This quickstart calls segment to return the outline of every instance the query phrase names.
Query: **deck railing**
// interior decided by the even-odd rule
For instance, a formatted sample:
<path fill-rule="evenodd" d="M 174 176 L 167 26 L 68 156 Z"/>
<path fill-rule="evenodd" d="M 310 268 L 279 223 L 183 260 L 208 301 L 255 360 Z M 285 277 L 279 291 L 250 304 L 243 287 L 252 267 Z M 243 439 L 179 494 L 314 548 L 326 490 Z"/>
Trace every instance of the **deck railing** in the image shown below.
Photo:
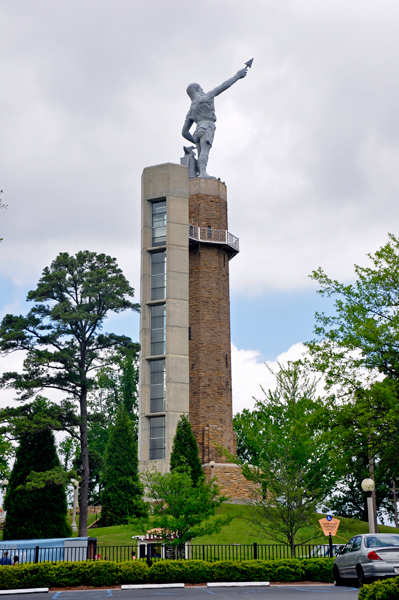
<path fill-rule="evenodd" d="M 226 230 L 220 230 L 203 227 L 197 227 L 193 225 L 189 225 L 189 238 L 200 242 L 211 243 L 224 244 L 230 246 L 235 252 L 239 252 L 239 238 L 234 236 Z"/>

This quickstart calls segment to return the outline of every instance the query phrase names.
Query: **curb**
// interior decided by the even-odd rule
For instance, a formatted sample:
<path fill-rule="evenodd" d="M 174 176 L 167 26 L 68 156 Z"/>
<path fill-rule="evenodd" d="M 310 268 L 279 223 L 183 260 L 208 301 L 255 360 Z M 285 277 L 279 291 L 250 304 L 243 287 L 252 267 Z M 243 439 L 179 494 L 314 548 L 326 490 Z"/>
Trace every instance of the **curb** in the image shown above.
<path fill-rule="evenodd" d="M 4 590 L 0 590 L 0 595 L 11 594 L 21 594 L 38 593 L 42 593 L 49 592 L 49 588 L 27 588 L 29 589 L 24 589 Z"/>
<path fill-rule="evenodd" d="M 207 587 L 261 587 L 270 587 L 270 582 L 266 582 L 264 581 L 260 582 L 256 582 L 250 581 L 252 582 L 223 582 L 211 583 L 207 583 Z"/>
<path fill-rule="evenodd" d="M 173 583 L 169 584 L 165 583 L 166 584 L 135 584 L 121 585 L 121 590 L 134 589 L 159 589 L 164 588 L 162 589 L 169 588 L 184 588 L 184 583 Z"/>

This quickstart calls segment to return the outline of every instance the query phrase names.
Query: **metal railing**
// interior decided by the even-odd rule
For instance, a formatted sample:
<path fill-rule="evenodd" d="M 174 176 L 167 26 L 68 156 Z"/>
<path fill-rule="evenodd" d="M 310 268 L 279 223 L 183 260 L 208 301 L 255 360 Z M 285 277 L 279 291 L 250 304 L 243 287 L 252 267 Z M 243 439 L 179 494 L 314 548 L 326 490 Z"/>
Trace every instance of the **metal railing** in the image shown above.
<path fill-rule="evenodd" d="M 153 561 L 176 559 L 202 560 L 211 562 L 225 560 L 239 561 L 250 560 L 275 560 L 292 558 L 291 549 L 288 545 L 272 544 L 253 544 L 247 545 L 235 544 L 195 545 L 179 546 L 177 552 L 175 547 L 166 544 L 165 558 L 151 556 L 152 546 L 157 546 L 161 544 L 153 543 L 148 543 L 146 550 L 149 554 L 149 558 L 139 557 L 139 549 L 136 545 L 128 546 L 109 546 L 95 545 L 88 547 L 69 547 L 43 548 L 39 546 L 28 548 L 19 547 L 5 548 L 7 542 L 3 542 L 0 552 L 0 560 L 3 556 L 7 549 L 12 563 L 14 556 L 18 556 L 19 564 L 28 563 L 105 560 L 120 562 L 132 560 L 132 552 L 134 552 L 137 560 L 149 560 Z M 295 552 L 295 558 L 311 558 L 329 555 L 329 545 L 319 544 L 296 545 Z"/>
<path fill-rule="evenodd" d="M 193 225 L 189 225 L 189 238 L 197 241 L 204 242 L 213 243 L 224 244 L 229 246 L 237 252 L 239 252 L 239 238 L 234 236 L 226 230 L 219 230 L 208 228 L 201 227 L 197 227 Z"/>

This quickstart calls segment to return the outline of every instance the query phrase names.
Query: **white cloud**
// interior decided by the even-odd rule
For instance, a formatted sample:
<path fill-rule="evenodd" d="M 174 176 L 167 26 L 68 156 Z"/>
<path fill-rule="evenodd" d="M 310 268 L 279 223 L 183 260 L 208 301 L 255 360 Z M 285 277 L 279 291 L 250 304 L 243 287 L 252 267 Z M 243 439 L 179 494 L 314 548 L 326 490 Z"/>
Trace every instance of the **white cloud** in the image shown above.
<path fill-rule="evenodd" d="M 245 408 L 252 410 L 254 406 L 255 402 L 254 398 L 259 399 L 263 399 L 263 393 L 260 387 L 261 386 L 266 390 L 275 388 L 275 378 L 265 366 L 265 362 L 261 360 L 260 352 L 256 350 L 249 350 L 239 349 L 233 344 L 231 344 L 232 360 L 232 378 L 233 400 L 233 413 L 241 412 Z M 291 346 L 287 351 L 280 354 L 275 361 L 267 361 L 267 364 L 275 373 L 278 369 L 278 363 L 285 364 L 289 361 L 294 361 L 300 359 L 305 350 L 304 344 L 298 343 Z"/>
<path fill-rule="evenodd" d="M 0 274 L 20 283 L 39 273 L 60 250 L 102 249 L 117 257 L 134 287 L 139 288 L 140 176 L 144 166 L 170 161 L 179 162 L 183 141 L 179 133 L 188 107 L 185 85 L 197 79 L 207 90 L 233 74 L 250 57 L 256 57 L 249 76 L 217 99 L 218 128 L 208 168 L 228 184 L 230 230 L 241 239 L 242 254 L 232 262 L 232 291 L 254 295 L 269 291 L 298 289 L 313 285 L 306 276 L 320 264 L 335 277 L 347 280 L 353 276 L 352 265 L 386 241 L 386 234 L 399 220 L 399 120 L 398 115 L 399 83 L 394 75 L 399 69 L 398 3 L 392 0 L 354 2 L 307 0 L 249 0 L 244 11 L 239 0 L 202 0 L 202 11 L 210 16 L 198 34 L 191 5 L 184 0 L 149 0 L 144 3 L 67 0 L 2 0 L 0 14 L 3 27 L 0 40 L 2 83 L 0 94 L 0 181 L 9 210 L 0 212 L 0 235 L 5 238 L 0 251 Z"/>

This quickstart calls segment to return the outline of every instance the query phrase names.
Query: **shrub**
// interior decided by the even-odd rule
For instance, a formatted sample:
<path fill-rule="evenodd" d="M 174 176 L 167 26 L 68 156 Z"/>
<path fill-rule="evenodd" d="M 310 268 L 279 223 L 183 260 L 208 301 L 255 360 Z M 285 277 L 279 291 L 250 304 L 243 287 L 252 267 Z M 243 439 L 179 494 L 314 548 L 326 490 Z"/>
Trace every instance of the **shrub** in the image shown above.
<path fill-rule="evenodd" d="M 93 562 L 75 562 L 30 564 L 13 566 L 5 566 L 0 568 L 0 589 L 14 589 L 58 586 L 63 587 L 82 585 L 98 586 L 131 583 L 147 583 L 149 579 L 149 568 L 145 562 L 137 561 L 117 563 L 110 561 L 97 561 Z"/>
<path fill-rule="evenodd" d="M 334 579 L 333 576 L 333 572 L 334 558 L 319 558 L 315 559 L 302 559 L 301 563 L 304 569 L 304 581 L 314 581 L 321 582 L 332 583 Z"/>
<path fill-rule="evenodd" d="M 182 415 L 177 425 L 175 437 L 174 436 L 172 451 L 170 459 L 170 467 L 171 471 L 179 467 L 188 472 L 192 479 L 194 486 L 203 476 L 202 464 L 199 455 L 199 451 L 197 442 L 192 430 L 191 425 L 187 416 Z"/>
<path fill-rule="evenodd" d="M 140 560 L 124 562 L 102 561 L 26 564 L 15 566 L 5 566 L 0 568 L 0 589 L 14 589 L 58 586 L 63 587 L 82 585 L 96 586 L 151 582 L 156 583 L 191 583 L 237 581 L 262 581 L 297 582 L 305 580 L 322 581 L 332 581 L 332 559 L 284 559 L 271 561 L 255 560 L 238 562 L 230 561 L 209 562 L 197 560 L 169 560 L 156 562 L 149 568 L 145 562 Z M 399 598 L 399 596 L 387 596 L 387 598 Z M 370 600 L 366 595 L 363 600 Z"/>
<path fill-rule="evenodd" d="M 358 600 L 399 600 L 399 578 L 392 578 L 381 581 L 377 581 L 369 585 L 364 586 L 359 590 Z"/>
<path fill-rule="evenodd" d="M 29 489 L 24 487 L 31 472 L 44 473 L 60 467 L 59 459 L 57 455 L 53 431 L 43 430 L 36 432 L 23 434 L 16 452 L 16 459 L 10 476 L 10 480 L 4 503 L 4 508 L 7 512 L 7 517 L 2 540 L 70 537 L 71 529 L 66 519 L 67 507 L 65 488 L 61 485 L 51 485 L 43 488 Z M 33 406 L 39 418 L 45 404 L 43 400 L 37 400 Z"/>
<path fill-rule="evenodd" d="M 154 563 L 150 570 L 150 581 L 156 583 L 176 583 L 180 582 L 189 583 L 199 583 L 213 581 L 213 572 L 212 565 L 208 562 L 197 560 L 179 560 L 177 561 L 165 561 Z"/>
<path fill-rule="evenodd" d="M 147 508 L 142 499 L 143 487 L 140 481 L 138 470 L 138 457 L 137 443 L 134 438 L 132 422 L 124 406 L 120 406 L 117 413 L 115 425 L 111 427 L 105 454 L 105 462 L 101 476 L 102 485 L 101 500 L 102 505 L 101 514 L 101 526 L 127 524 L 131 518 L 138 518 L 147 516 Z"/>

